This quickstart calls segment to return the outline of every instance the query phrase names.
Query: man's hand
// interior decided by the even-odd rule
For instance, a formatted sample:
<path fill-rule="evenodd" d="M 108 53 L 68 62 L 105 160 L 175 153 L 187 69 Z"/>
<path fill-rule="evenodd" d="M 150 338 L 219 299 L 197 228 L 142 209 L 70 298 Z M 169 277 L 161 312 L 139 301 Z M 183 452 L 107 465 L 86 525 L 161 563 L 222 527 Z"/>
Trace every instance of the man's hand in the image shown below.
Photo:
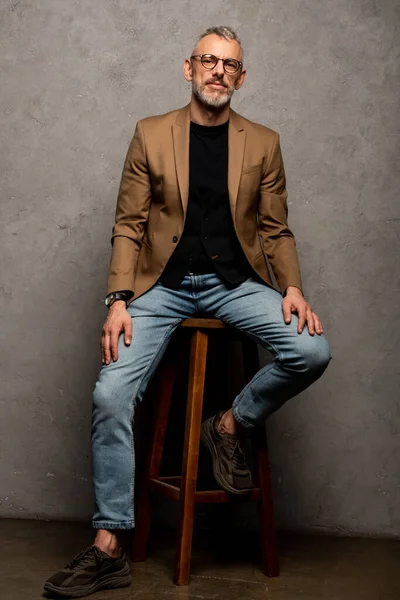
<path fill-rule="evenodd" d="M 291 313 L 297 313 L 299 318 L 298 325 L 298 334 L 302 333 L 305 324 L 307 323 L 308 331 L 310 335 L 314 335 L 315 331 L 319 335 L 323 333 L 322 323 L 317 315 L 312 311 L 311 307 L 304 298 L 300 289 L 293 286 L 288 286 L 286 295 L 283 300 L 282 305 L 282 309 L 285 323 L 289 324 L 291 321 Z"/>
<path fill-rule="evenodd" d="M 126 345 L 130 345 L 132 340 L 132 320 L 126 308 L 126 303 L 122 300 L 118 300 L 113 303 L 109 309 L 107 317 L 103 327 L 101 339 L 101 345 L 102 363 L 107 365 L 110 364 L 112 358 L 114 362 L 118 360 L 118 341 L 120 333 L 124 330 L 124 340 Z"/>

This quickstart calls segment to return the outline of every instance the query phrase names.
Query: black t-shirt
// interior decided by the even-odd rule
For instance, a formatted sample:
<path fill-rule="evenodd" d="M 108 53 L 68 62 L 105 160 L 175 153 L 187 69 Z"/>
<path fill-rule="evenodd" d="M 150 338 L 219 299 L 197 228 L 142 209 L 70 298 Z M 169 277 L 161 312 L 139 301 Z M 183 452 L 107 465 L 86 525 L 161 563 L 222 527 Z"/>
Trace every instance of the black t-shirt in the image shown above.
<path fill-rule="evenodd" d="M 211 273 L 216 272 L 228 283 L 235 285 L 242 282 L 254 273 L 245 256 L 235 233 L 229 204 L 228 183 L 228 138 L 229 120 L 225 123 L 217 126 L 203 126 L 191 121 L 190 134 L 189 177 L 189 197 L 184 232 L 160 279 L 163 285 L 174 289 L 178 288 L 183 278 L 189 272 Z"/>

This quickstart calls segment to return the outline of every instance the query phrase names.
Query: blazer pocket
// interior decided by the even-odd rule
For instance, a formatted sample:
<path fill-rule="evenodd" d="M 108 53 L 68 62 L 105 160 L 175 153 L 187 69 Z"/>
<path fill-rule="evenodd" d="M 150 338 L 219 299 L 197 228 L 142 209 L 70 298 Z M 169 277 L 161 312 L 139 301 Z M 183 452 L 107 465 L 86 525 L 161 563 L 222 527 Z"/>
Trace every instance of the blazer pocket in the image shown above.
<path fill-rule="evenodd" d="M 257 163 L 259 164 L 255 164 L 245 167 L 242 171 L 242 175 L 246 174 L 260 171 L 263 163 Z"/>

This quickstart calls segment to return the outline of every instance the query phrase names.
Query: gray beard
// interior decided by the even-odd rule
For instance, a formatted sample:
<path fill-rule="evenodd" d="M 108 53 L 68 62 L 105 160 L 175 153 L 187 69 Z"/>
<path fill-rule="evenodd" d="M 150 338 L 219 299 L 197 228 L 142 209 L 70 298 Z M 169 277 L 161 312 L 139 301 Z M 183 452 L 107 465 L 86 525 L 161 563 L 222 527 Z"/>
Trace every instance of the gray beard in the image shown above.
<path fill-rule="evenodd" d="M 200 87 L 192 79 L 192 89 L 193 93 L 198 100 L 206 106 L 220 108 L 228 104 L 232 97 L 234 92 L 234 88 L 225 88 L 226 92 L 224 94 L 217 96 L 209 96 L 204 93 L 204 89 Z"/>

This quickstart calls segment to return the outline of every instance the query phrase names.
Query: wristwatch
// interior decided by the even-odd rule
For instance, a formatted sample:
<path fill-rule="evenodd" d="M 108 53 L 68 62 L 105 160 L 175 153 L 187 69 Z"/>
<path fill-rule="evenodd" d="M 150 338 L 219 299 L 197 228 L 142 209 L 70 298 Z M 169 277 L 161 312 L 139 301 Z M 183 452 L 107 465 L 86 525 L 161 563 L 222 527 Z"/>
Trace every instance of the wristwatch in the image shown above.
<path fill-rule="evenodd" d="M 125 291 L 120 291 L 122 292 L 113 292 L 107 295 L 105 299 L 105 306 L 110 307 L 114 302 L 118 300 L 122 300 L 127 304 L 131 294 Z"/>

